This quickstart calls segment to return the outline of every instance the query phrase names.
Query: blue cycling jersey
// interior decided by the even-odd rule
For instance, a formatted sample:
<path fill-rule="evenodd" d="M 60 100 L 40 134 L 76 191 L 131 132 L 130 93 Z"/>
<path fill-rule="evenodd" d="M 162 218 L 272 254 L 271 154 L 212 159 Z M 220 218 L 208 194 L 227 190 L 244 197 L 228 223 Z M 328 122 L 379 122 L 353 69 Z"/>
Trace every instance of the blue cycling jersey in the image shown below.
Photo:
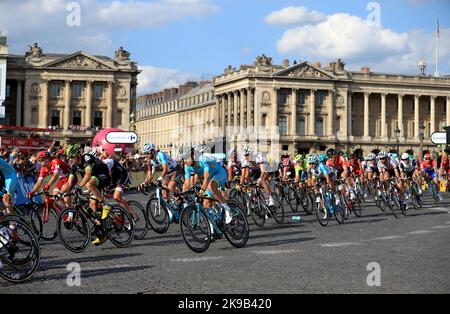
<path fill-rule="evenodd" d="M 332 170 L 326 165 L 322 163 L 319 163 L 317 167 L 317 168 L 314 169 L 310 168 L 311 175 L 316 177 L 321 178 L 325 177 L 325 175 L 333 173 L 332 172 Z"/>
<path fill-rule="evenodd" d="M 205 173 L 203 172 L 209 172 L 210 176 L 213 177 L 221 172 L 223 168 L 220 163 L 210 156 L 206 154 L 199 156 L 198 166 L 197 167 L 189 166 L 185 166 L 185 178 L 188 179 L 193 175 L 195 174 L 202 175 Z"/>
<path fill-rule="evenodd" d="M 176 168 L 177 166 L 177 162 L 166 154 L 166 153 L 159 151 L 161 152 L 157 152 L 156 156 L 156 160 L 151 162 L 152 166 L 156 166 L 154 167 L 160 166 L 167 165 L 168 169 L 168 172 L 170 172 Z"/>
<path fill-rule="evenodd" d="M 5 181 L 5 185 L 4 187 L 9 194 L 14 195 L 16 188 L 18 184 L 17 174 L 13 167 L 7 162 L 5 160 L 1 159 L 0 160 L 0 171 L 1 171 Z M 2 195 L 3 194 L 0 189 L 0 195 Z"/>

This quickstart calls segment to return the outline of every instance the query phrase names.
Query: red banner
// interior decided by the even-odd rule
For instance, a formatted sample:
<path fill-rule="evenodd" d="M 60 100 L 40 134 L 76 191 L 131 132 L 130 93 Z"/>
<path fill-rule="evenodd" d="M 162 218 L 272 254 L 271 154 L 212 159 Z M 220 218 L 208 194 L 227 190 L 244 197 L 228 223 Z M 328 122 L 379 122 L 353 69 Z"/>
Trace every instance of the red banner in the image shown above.
<path fill-rule="evenodd" d="M 24 138 L 1 137 L 0 137 L 0 146 L 3 147 L 13 147 L 32 149 L 38 149 L 42 147 L 48 148 L 49 147 L 53 144 L 53 140 L 45 140 L 37 138 L 28 139 Z"/>

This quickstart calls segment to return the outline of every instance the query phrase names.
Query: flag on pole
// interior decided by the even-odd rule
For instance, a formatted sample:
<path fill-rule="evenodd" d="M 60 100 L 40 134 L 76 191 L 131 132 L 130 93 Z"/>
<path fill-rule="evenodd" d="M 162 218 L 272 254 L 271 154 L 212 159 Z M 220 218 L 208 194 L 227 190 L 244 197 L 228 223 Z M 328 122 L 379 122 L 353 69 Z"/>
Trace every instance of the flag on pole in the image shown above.
<path fill-rule="evenodd" d="M 440 30 L 439 23 L 439 19 L 437 16 L 437 37 L 441 38 L 440 37 Z"/>

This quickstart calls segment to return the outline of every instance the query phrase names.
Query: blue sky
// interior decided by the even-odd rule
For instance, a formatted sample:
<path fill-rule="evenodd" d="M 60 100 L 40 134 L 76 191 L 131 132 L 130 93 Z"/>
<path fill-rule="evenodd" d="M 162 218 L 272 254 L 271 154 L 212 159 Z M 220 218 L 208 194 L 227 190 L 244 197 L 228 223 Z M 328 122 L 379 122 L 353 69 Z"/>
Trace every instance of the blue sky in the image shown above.
<path fill-rule="evenodd" d="M 367 25 L 367 17 L 371 12 L 366 9 L 370 1 L 328 0 L 307 1 L 265 0 L 80 0 L 81 26 L 69 27 L 64 23 L 68 12 L 65 7 L 70 0 L 0 0 L 0 30 L 8 35 L 11 53 L 24 53 L 28 44 L 39 42 L 44 51 L 70 53 L 81 50 L 94 54 L 111 55 L 121 45 L 132 53 L 132 59 L 138 62 L 144 72 L 140 77 L 140 94 L 181 83 L 187 79 L 221 73 L 229 63 L 237 68 L 241 64 L 253 63 L 256 56 L 264 53 L 273 57 L 275 64 L 286 58 L 291 60 L 303 58 L 312 62 L 319 61 L 324 65 L 341 56 L 348 69 L 357 70 L 362 66 L 370 66 L 373 71 L 386 72 L 416 73 L 416 64 L 422 54 L 427 61 L 429 74 L 434 74 L 434 37 L 437 14 L 440 19 L 440 74 L 450 74 L 450 0 L 416 0 L 376 1 L 380 6 L 380 26 Z"/>

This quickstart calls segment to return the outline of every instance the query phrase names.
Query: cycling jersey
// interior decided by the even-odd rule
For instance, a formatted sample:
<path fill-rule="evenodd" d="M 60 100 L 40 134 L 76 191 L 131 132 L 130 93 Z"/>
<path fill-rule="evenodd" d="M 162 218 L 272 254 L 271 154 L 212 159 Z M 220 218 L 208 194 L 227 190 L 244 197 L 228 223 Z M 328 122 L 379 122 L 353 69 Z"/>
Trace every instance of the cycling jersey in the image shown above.
<path fill-rule="evenodd" d="M 318 178 L 325 178 L 325 175 L 329 175 L 333 172 L 332 171 L 329 166 L 326 165 L 322 163 L 319 163 L 317 167 L 315 169 L 311 168 L 310 167 L 310 172 L 311 176 Z"/>
<path fill-rule="evenodd" d="M 348 162 L 348 166 L 350 167 L 351 172 L 353 172 L 355 174 L 361 175 L 363 170 L 363 168 L 360 160 L 354 159 L 355 160 L 351 160 Z"/>
<path fill-rule="evenodd" d="M 178 165 L 176 161 L 165 153 L 160 151 L 156 153 L 156 159 L 150 161 L 150 163 L 149 167 L 152 166 L 157 167 L 167 165 L 168 169 L 167 172 L 169 173 L 177 169 L 177 165 Z"/>
<path fill-rule="evenodd" d="M 70 173 L 70 167 L 68 164 L 57 158 L 54 158 L 51 162 L 49 166 L 45 166 L 41 167 L 39 177 L 39 179 L 44 179 L 47 175 L 52 174 L 58 174 L 58 178 L 60 179 L 68 177 Z"/>
<path fill-rule="evenodd" d="M 16 188 L 18 185 L 18 181 L 16 172 L 13 167 L 9 165 L 10 164 L 3 159 L 0 159 L 0 171 L 2 174 L 3 180 L 2 185 L 4 185 L 5 186 L 0 186 L 0 195 L 3 195 L 2 191 L 3 187 L 8 193 L 9 194 L 14 195 L 16 190 Z"/>
<path fill-rule="evenodd" d="M 103 162 L 99 159 L 88 154 L 84 154 L 81 159 L 81 162 L 77 164 L 73 164 L 71 168 L 70 174 L 76 176 L 79 171 L 84 177 L 87 168 L 91 168 L 91 175 L 96 181 L 96 186 L 100 189 L 106 187 L 110 184 L 111 178 L 109 172 L 108 166 Z"/>
<path fill-rule="evenodd" d="M 436 161 L 434 160 L 424 160 L 420 165 L 420 169 L 423 171 L 430 170 L 434 170 L 436 167 Z"/>
<path fill-rule="evenodd" d="M 131 183 L 131 180 L 127 170 L 120 163 L 115 160 L 109 159 L 105 159 L 103 162 L 106 164 L 111 175 L 111 185 L 115 187 L 124 188 Z"/>
<path fill-rule="evenodd" d="M 418 168 L 417 165 L 416 161 L 413 159 L 407 159 L 410 161 L 407 163 L 401 159 L 400 164 L 400 169 L 402 172 L 406 172 L 410 173 L 415 171 Z"/>
<path fill-rule="evenodd" d="M 387 157 L 386 163 L 384 165 L 379 159 L 378 162 L 377 167 L 380 172 L 383 169 L 387 171 L 391 171 L 399 167 L 398 166 L 398 165 L 394 158 L 390 157 Z"/>
<path fill-rule="evenodd" d="M 241 161 L 241 168 L 252 168 L 253 166 L 252 162 L 251 161 L 246 159 L 244 156 Z"/>
<path fill-rule="evenodd" d="M 328 159 L 326 165 L 326 166 L 331 167 L 333 167 L 338 172 L 343 172 L 344 166 L 345 165 L 347 165 L 347 162 L 344 156 L 340 155 L 336 157 L 331 159 Z"/>

